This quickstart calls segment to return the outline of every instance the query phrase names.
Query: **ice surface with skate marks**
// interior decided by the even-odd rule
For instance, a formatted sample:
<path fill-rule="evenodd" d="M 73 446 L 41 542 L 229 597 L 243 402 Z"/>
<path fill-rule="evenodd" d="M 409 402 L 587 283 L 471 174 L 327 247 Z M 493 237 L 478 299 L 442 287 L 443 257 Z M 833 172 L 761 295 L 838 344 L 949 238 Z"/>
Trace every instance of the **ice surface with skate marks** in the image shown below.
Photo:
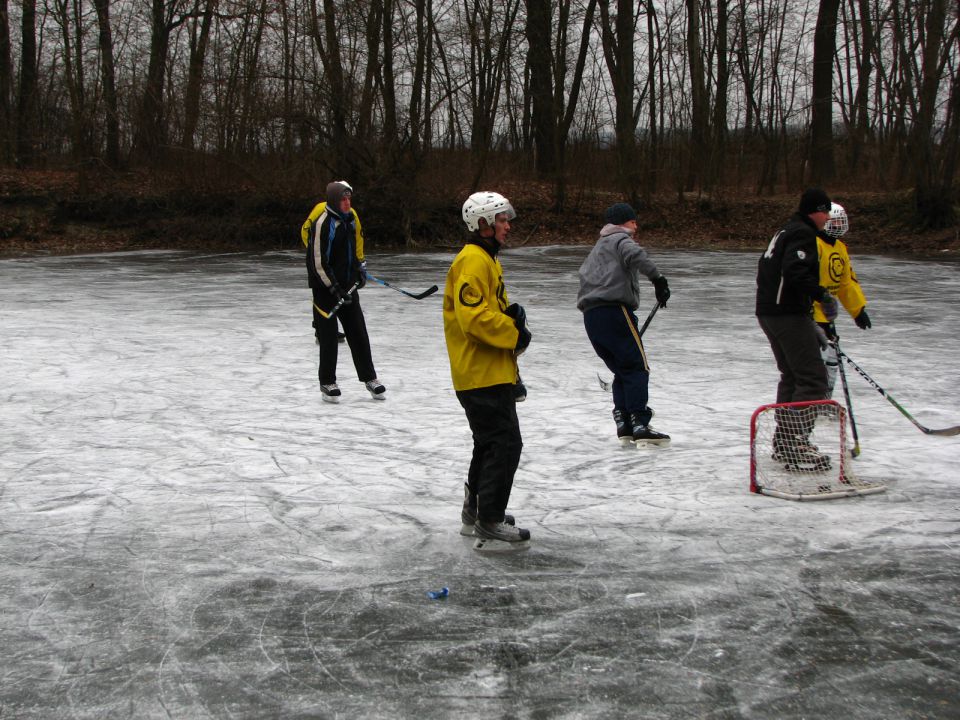
<path fill-rule="evenodd" d="M 886 494 L 806 505 L 748 494 L 749 418 L 756 406 L 772 401 L 777 378 L 772 356 L 752 313 L 757 253 L 663 252 L 649 248 L 674 293 L 643 336 L 649 358 L 654 426 L 673 437 L 669 448 L 624 451 L 616 440 L 609 397 L 596 380 L 609 375 L 589 346 L 574 302 L 583 247 L 507 250 L 502 257 L 510 299 L 525 305 L 534 340 L 519 360 L 529 399 L 518 407 L 525 445 L 509 509 L 533 535 L 529 552 L 493 557 L 476 553 L 459 536 L 459 512 L 472 438 L 450 382 L 442 329 L 442 293 L 417 301 L 372 284 L 360 293 L 386 401 L 375 402 L 355 376 L 346 345 L 339 346 L 339 405 L 321 403 L 305 276 L 300 252 L 214 255 L 156 252 L 0 260 L 0 567 L 3 652 L 0 715 L 19 718 L 188 717 L 531 717 L 954 718 L 960 714 L 958 438 L 925 437 L 855 373 L 847 372 L 861 447 L 856 473 L 886 482 Z M 865 257 L 853 246 L 854 264 L 869 300 L 873 329 L 861 332 L 843 313 L 837 324 L 845 351 L 924 425 L 941 428 L 960 422 L 960 264 Z M 443 282 L 453 253 L 380 254 L 372 247 L 367 262 L 376 275 L 413 293 Z M 652 285 L 641 300 L 641 321 L 654 300 Z M 425 592 L 442 586 L 450 595 L 435 602 Z"/>

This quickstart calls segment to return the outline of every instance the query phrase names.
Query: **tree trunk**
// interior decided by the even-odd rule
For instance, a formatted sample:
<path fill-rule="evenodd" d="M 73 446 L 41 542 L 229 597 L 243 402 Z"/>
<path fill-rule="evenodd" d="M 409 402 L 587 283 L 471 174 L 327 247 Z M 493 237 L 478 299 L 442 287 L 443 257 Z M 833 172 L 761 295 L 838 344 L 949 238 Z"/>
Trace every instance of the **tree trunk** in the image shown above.
<path fill-rule="evenodd" d="M 184 95 L 184 122 L 181 146 L 186 149 L 193 149 L 195 141 L 195 136 L 199 120 L 201 94 L 206 56 L 214 13 L 218 5 L 218 0 L 207 0 L 201 9 L 199 3 L 194 7 L 194 14 L 199 16 L 199 22 L 196 18 L 191 22 L 190 35 L 190 52 L 188 64 L 186 89 Z M 103 4 L 107 0 L 95 0 Z"/>
<path fill-rule="evenodd" d="M 840 0 L 820 0 L 819 10 L 814 38 L 813 76 L 810 139 L 808 158 L 810 171 L 810 184 L 821 185 L 832 179 L 835 174 L 832 128 L 833 118 L 833 103 L 832 90 L 833 68 L 836 51 L 836 25 Z"/>
<path fill-rule="evenodd" d="M 99 46 L 102 89 L 105 109 L 105 148 L 104 163 L 112 169 L 120 166 L 120 137 L 118 103 L 114 57 L 114 49 L 110 19 L 110 0 L 94 0 L 98 26 L 98 48 Z"/>
<path fill-rule="evenodd" d="M 6 165 L 12 162 L 14 154 L 13 134 L 13 111 L 11 102 L 13 86 L 13 74 L 11 58 L 11 42 L 9 22 L 8 0 L 0 0 L 0 164 Z"/>
<path fill-rule="evenodd" d="M 29 167 L 36 161 L 36 150 L 35 146 L 39 116 L 36 22 L 36 0 L 22 0 L 21 33 L 21 66 L 17 107 L 16 160 L 17 167 Z"/>

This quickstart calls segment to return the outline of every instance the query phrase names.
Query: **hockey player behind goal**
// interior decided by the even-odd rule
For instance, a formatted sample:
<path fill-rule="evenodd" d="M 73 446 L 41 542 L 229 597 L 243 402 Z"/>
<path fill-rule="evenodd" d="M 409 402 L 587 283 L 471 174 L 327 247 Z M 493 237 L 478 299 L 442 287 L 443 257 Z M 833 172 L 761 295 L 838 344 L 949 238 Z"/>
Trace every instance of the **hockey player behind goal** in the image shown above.
<path fill-rule="evenodd" d="M 750 488 L 752 492 L 794 500 L 829 499 L 882 492 L 885 486 L 859 479 L 852 469 L 852 456 L 847 445 L 846 409 L 832 400 L 764 405 L 756 410 L 751 420 L 751 469 Z M 785 436 L 804 438 L 803 444 L 782 441 Z"/>

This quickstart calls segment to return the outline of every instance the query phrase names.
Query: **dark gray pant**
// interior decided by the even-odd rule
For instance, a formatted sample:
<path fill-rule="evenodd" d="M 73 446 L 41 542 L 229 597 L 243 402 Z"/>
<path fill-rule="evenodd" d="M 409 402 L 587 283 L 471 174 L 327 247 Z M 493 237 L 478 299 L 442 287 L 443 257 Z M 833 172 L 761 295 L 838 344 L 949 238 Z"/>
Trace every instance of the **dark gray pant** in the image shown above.
<path fill-rule="evenodd" d="M 776 403 L 780 403 L 827 399 L 828 393 L 827 376 L 813 320 L 808 315 L 769 315 L 757 317 L 759 324 L 769 341 L 781 376 L 777 391 Z"/>

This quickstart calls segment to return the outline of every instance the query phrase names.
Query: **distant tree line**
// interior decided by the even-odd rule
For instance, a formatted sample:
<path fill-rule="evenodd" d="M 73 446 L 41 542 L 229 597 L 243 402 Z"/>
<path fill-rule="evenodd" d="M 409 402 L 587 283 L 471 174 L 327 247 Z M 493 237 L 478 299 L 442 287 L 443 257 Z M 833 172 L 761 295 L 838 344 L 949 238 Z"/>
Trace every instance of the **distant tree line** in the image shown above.
<path fill-rule="evenodd" d="M 242 177 L 283 179 L 291 188 L 338 176 L 361 180 L 396 198 L 452 187 L 468 191 L 507 172 L 551 187 L 549 202 L 559 212 L 569 203 L 570 191 L 586 182 L 616 190 L 635 202 L 663 192 L 721 194 L 733 187 L 764 194 L 808 184 L 844 183 L 881 190 L 911 189 L 917 220 L 936 227 L 954 222 L 960 135 L 960 17 L 954 0 L 357 0 L 0 0 L 0 163 L 23 168 L 69 164 L 82 174 L 93 168 L 225 168 Z"/>

